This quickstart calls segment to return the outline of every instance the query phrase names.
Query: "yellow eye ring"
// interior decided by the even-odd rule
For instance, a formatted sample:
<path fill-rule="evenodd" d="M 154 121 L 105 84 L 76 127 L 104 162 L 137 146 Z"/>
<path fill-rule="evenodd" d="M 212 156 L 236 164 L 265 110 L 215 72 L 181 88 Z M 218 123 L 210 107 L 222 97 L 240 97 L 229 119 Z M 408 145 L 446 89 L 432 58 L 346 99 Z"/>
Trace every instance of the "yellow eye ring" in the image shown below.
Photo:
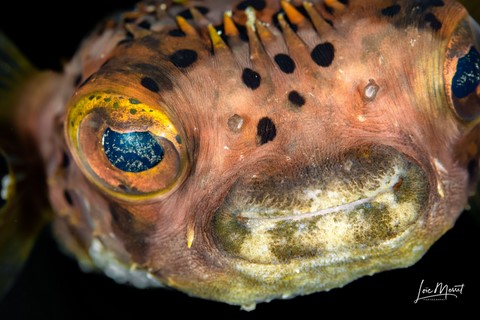
<path fill-rule="evenodd" d="M 67 143 L 72 153 L 74 159 L 88 179 L 105 192 L 120 199 L 137 200 L 144 200 L 166 195 L 177 187 L 185 178 L 189 165 L 189 159 L 185 136 L 181 128 L 172 121 L 172 117 L 168 115 L 166 106 L 160 105 L 153 107 L 143 103 L 137 99 L 110 92 L 95 92 L 83 96 L 73 101 L 67 113 L 66 133 Z"/>

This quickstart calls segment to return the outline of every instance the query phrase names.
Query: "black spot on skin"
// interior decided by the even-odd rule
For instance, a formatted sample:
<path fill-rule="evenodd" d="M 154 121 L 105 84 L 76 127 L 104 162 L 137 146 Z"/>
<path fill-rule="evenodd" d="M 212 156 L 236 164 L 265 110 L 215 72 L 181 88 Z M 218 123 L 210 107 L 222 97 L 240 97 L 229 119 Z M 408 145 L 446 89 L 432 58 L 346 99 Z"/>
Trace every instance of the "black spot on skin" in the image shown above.
<path fill-rule="evenodd" d="M 433 13 L 427 13 L 425 16 L 425 22 L 430 25 L 430 26 L 433 30 L 438 31 L 442 28 L 442 24 L 438 19 Z"/>
<path fill-rule="evenodd" d="M 267 117 L 261 118 L 257 126 L 257 144 L 262 145 L 274 140 L 277 134 L 276 127 L 272 120 Z"/>
<path fill-rule="evenodd" d="M 65 190 L 64 193 L 64 197 L 65 201 L 69 204 L 67 205 L 73 206 L 74 202 L 73 203 L 73 199 L 69 190 Z"/>
<path fill-rule="evenodd" d="M 298 107 L 302 107 L 305 103 L 305 98 L 296 91 L 291 91 L 288 96 L 288 100 L 294 105 Z"/>
<path fill-rule="evenodd" d="M 138 25 L 138 27 L 148 30 L 150 30 L 151 26 L 151 23 L 145 20 L 141 22 Z"/>
<path fill-rule="evenodd" d="M 339 0 L 339 2 L 345 5 L 348 5 L 349 4 L 349 0 Z"/>
<path fill-rule="evenodd" d="M 274 58 L 275 61 L 279 67 L 281 71 L 287 74 L 290 74 L 294 72 L 296 67 L 295 63 L 291 57 L 286 54 L 276 54 Z"/>
<path fill-rule="evenodd" d="M 112 218 L 112 228 L 116 236 L 122 240 L 127 250 L 132 256 L 134 261 L 138 263 L 143 263 L 146 259 L 148 248 L 148 240 L 154 231 L 154 226 L 139 219 L 134 216 L 127 210 L 121 206 L 110 202 L 109 207 Z"/>
<path fill-rule="evenodd" d="M 186 68 L 190 66 L 196 62 L 198 58 L 198 54 L 194 51 L 189 49 L 182 49 L 173 53 L 169 58 L 170 62 L 174 64 L 177 68 Z"/>
<path fill-rule="evenodd" d="M 135 64 L 128 66 L 129 71 L 143 75 L 144 77 L 148 77 L 155 81 L 160 90 L 173 90 L 173 84 L 172 80 L 168 77 L 168 73 L 162 71 L 162 69 L 155 65 L 146 63 L 138 63 L 140 64 Z"/>
<path fill-rule="evenodd" d="M 208 14 L 210 10 L 206 7 L 202 6 L 195 6 L 195 7 L 202 15 L 206 15 Z"/>
<path fill-rule="evenodd" d="M 403 30 L 409 27 L 415 27 L 421 29 L 430 28 L 436 31 L 441 30 L 442 24 L 438 19 L 433 13 L 427 12 L 430 8 L 435 7 L 441 7 L 445 5 L 443 1 L 435 0 L 417 0 L 413 1 L 404 2 L 404 7 L 403 5 L 402 10 L 405 14 L 403 15 L 396 21 L 392 24 L 398 29 Z"/>
<path fill-rule="evenodd" d="M 393 17 L 399 14 L 401 9 L 401 6 L 399 5 L 392 5 L 394 6 L 387 7 L 381 10 L 382 15 L 388 17 Z"/>
<path fill-rule="evenodd" d="M 149 77 L 143 77 L 141 80 L 141 85 L 147 89 L 155 93 L 157 93 L 161 90 L 156 82 L 156 81 Z"/>
<path fill-rule="evenodd" d="M 84 86 L 92 79 L 93 75 L 93 74 L 91 75 L 80 84 L 79 88 L 82 88 Z"/>
<path fill-rule="evenodd" d="M 237 7 L 238 10 L 244 10 L 248 8 L 249 7 L 253 7 L 255 10 L 260 11 L 266 8 L 266 1 L 264 0 L 245 0 L 238 4 Z"/>
<path fill-rule="evenodd" d="M 245 85 L 249 88 L 253 90 L 257 89 L 260 85 L 261 83 L 261 77 L 258 73 L 253 70 L 249 68 L 245 68 L 243 71 L 242 76 L 242 80 Z"/>
<path fill-rule="evenodd" d="M 318 65 L 322 67 L 327 67 L 331 65 L 334 59 L 335 54 L 335 50 L 334 45 L 329 42 L 325 42 L 327 43 L 320 44 L 318 45 L 312 50 L 311 55 L 312 60 Z"/>
<path fill-rule="evenodd" d="M 424 0 L 419 4 L 422 10 L 424 11 L 430 8 L 431 7 L 441 7 L 445 5 L 443 0 Z"/>
<path fill-rule="evenodd" d="M 169 31 L 168 34 L 173 37 L 185 37 L 186 35 L 182 30 L 178 29 L 173 29 Z"/>
<path fill-rule="evenodd" d="M 176 14 L 186 19 L 193 19 L 193 16 L 190 10 L 191 9 L 186 9 Z M 208 14 L 209 10 L 207 7 L 201 6 L 195 6 L 194 8 L 199 11 L 202 15 L 204 15 Z"/>

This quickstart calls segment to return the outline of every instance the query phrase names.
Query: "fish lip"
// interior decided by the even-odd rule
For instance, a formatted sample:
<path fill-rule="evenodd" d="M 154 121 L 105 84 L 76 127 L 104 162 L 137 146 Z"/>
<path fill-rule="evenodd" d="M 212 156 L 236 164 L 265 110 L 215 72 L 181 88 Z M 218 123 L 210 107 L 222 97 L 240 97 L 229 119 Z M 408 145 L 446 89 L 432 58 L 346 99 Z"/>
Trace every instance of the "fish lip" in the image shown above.
<path fill-rule="evenodd" d="M 238 215 L 238 219 L 244 219 L 254 221 L 267 220 L 272 222 L 289 221 L 295 221 L 307 219 L 325 215 L 329 214 L 333 214 L 341 212 L 350 212 L 359 206 L 374 201 L 377 197 L 394 189 L 398 184 L 402 183 L 405 172 L 406 171 L 402 170 L 393 175 L 390 183 L 377 189 L 371 196 L 362 198 L 354 201 L 348 202 L 335 206 L 326 208 L 311 212 L 303 213 L 298 213 L 296 214 L 278 217 L 249 217 L 248 215 L 242 214 Z"/>
<path fill-rule="evenodd" d="M 318 170 L 317 175 L 322 176 L 320 183 L 301 186 L 290 184 L 298 175 L 290 173 L 287 187 L 278 187 L 280 196 L 294 191 L 300 194 L 311 188 L 317 188 L 326 194 L 334 188 L 351 186 L 348 197 L 339 197 L 333 201 L 328 202 L 328 197 L 319 198 L 316 206 L 309 204 L 300 208 L 290 207 L 279 209 L 281 205 L 275 208 L 275 201 L 267 201 L 274 191 L 264 197 L 262 187 L 270 188 L 276 184 L 268 179 L 278 173 L 283 174 L 289 170 L 279 170 L 255 182 L 251 177 L 240 178 L 230 190 L 223 203 L 213 215 L 212 226 L 215 242 L 219 251 L 235 260 L 256 265 L 274 265 L 315 261 L 316 265 L 331 264 L 343 255 L 346 260 L 355 261 L 354 255 L 373 258 L 383 256 L 398 249 L 411 240 L 411 234 L 428 216 L 432 199 L 432 169 L 427 162 L 419 160 L 391 146 L 371 146 L 372 152 L 370 159 L 355 160 L 350 169 L 342 173 L 346 166 L 333 159 L 315 163 L 314 168 L 328 168 Z M 348 160 L 355 157 L 357 150 L 349 150 L 339 159 Z M 328 184 L 337 180 L 342 184 Z M 310 169 L 305 172 L 316 172 Z"/>

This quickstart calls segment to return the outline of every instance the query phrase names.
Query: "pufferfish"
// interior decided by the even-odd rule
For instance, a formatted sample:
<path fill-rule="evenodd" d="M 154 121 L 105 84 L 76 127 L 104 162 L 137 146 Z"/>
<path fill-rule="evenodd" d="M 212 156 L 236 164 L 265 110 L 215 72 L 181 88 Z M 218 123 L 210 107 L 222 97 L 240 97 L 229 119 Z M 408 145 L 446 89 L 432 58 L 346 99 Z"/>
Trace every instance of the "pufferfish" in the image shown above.
<path fill-rule="evenodd" d="M 83 270 L 100 271 L 120 283 L 128 283 L 139 288 L 168 286 L 194 296 L 253 309 L 257 303 L 338 288 L 360 277 L 414 264 L 455 222 L 475 190 L 478 178 L 480 131 L 480 28 L 463 6 L 452 0 L 407 0 L 207 1 L 140 1 L 133 11 L 120 13 L 105 21 L 82 45 L 63 73 L 36 72 L 4 36 L 0 38 L 1 151 L 0 281 L 6 291 L 44 221 L 53 220 L 53 230 L 61 246 L 77 259 Z M 48 205 L 37 191 L 43 182 L 53 213 L 48 213 Z"/>

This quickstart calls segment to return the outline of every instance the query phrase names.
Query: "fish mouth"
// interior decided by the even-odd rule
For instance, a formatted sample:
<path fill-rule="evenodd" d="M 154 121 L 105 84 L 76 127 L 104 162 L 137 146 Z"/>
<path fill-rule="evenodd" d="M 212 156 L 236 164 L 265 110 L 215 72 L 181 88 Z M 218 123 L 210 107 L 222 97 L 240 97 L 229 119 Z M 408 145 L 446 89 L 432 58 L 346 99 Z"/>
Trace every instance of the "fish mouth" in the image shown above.
<path fill-rule="evenodd" d="M 399 248 L 408 238 L 409 230 L 425 217 L 427 209 L 430 189 L 427 174 L 415 161 L 391 147 L 373 146 L 349 151 L 339 156 L 305 165 L 295 164 L 281 168 L 271 166 L 261 172 L 240 178 L 230 190 L 222 206 L 216 211 L 213 221 L 214 236 L 219 249 L 231 256 L 253 263 L 262 264 L 279 264 L 302 260 L 315 260 L 317 264 L 327 264 L 333 261 L 346 261 L 382 255 Z"/>

